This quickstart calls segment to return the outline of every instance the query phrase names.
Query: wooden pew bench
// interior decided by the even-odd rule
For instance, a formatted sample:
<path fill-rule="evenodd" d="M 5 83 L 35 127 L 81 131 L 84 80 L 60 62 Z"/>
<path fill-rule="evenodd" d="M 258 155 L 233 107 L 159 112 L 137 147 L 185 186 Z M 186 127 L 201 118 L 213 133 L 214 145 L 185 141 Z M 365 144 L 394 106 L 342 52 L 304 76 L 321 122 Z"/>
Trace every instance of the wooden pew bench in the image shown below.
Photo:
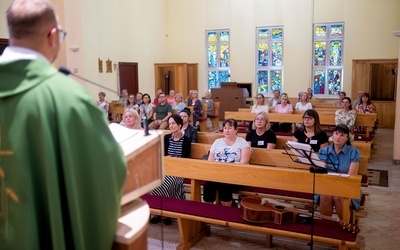
<path fill-rule="evenodd" d="M 301 163 L 293 162 L 289 156 L 283 153 L 287 153 L 281 149 L 272 149 L 252 148 L 252 152 L 249 164 L 256 165 L 270 166 L 275 167 L 308 170 L 309 166 Z M 313 197 L 309 194 L 298 192 L 290 192 L 279 189 L 270 189 L 257 187 L 243 186 L 238 192 L 238 194 L 247 196 L 250 195 L 257 195 L 261 197 L 284 200 L 289 201 L 300 202 L 309 204 L 313 202 Z M 191 152 L 191 159 L 202 159 L 203 156 L 207 154 L 212 144 L 198 143 L 192 143 Z M 369 157 L 365 156 L 360 156 L 360 163 L 358 173 L 361 177 L 361 187 L 368 187 L 368 161 Z M 364 199 L 359 209 L 352 211 L 351 221 L 355 222 L 358 218 L 362 218 L 366 216 L 366 212 L 364 211 L 366 199 Z M 188 185 L 190 180 L 185 180 L 186 185 Z M 206 133 L 210 135 L 214 133 Z M 191 188 L 186 187 L 187 190 Z"/>
<path fill-rule="evenodd" d="M 362 114 L 358 113 L 356 116 L 355 126 L 366 127 L 365 136 L 366 137 L 362 139 L 370 139 L 370 134 L 373 130 L 375 126 L 375 123 L 377 119 L 377 113 L 371 113 L 373 114 L 368 113 Z M 295 124 L 303 122 L 302 118 L 302 114 L 285 114 L 269 113 L 269 118 L 270 122 L 292 123 L 292 132 L 294 132 L 296 128 Z M 254 120 L 255 114 L 253 113 L 241 112 L 225 111 L 225 118 L 232 118 L 238 121 L 248 122 Z M 334 127 L 335 125 L 335 114 L 334 113 L 330 114 L 322 114 L 319 116 L 321 125 L 324 125 Z M 357 137 L 354 139 L 358 139 Z"/>
<path fill-rule="evenodd" d="M 354 146 L 359 150 L 360 154 L 360 156 L 369 158 L 371 157 L 371 153 L 372 143 L 369 141 L 353 141 L 352 144 Z M 198 135 L 198 143 L 212 144 L 215 140 L 223 137 L 223 133 L 199 132 Z M 286 141 L 291 141 L 293 137 L 291 136 L 282 136 L 278 135 L 277 140 L 276 149 L 283 149 L 286 145 Z M 245 139 L 246 138 L 246 134 L 242 133 L 238 133 L 238 137 L 239 136 Z"/>
<path fill-rule="evenodd" d="M 238 229 L 255 231 L 265 233 L 267 240 L 267 247 L 271 247 L 272 235 L 277 235 L 310 241 L 311 224 L 284 223 L 279 225 L 273 223 L 253 224 L 246 222 L 240 218 L 240 213 L 238 208 L 201 203 L 200 182 L 206 180 L 247 186 L 276 189 L 312 194 L 314 177 L 312 173 L 302 170 L 277 168 L 254 165 L 249 165 L 222 163 L 217 163 L 192 159 L 164 157 L 164 174 L 191 179 L 191 201 L 181 200 L 175 200 L 171 198 L 159 197 L 144 197 L 151 207 L 151 213 L 159 215 L 177 218 L 180 232 L 181 242 L 177 249 L 188 249 L 193 246 L 205 235 L 209 234 L 210 230 L 206 223 L 230 227 Z M 346 178 L 336 176 L 315 174 L 315 193 L 344 197 L 344 207 L 349 207 L 351 198 L 359 197 L 361 176 L 353 176 Z M 358 248 L 357 235 L 343 230 L 341 226 L 335 222 L 322 220 L 316 220 L 313 241 L 337 246 L 339 249 Z M 348 222 L 350 216 L 350 212 L 346 210 L 343 219 Z M 332 186 L 338 187 L 332 190 Z"/>

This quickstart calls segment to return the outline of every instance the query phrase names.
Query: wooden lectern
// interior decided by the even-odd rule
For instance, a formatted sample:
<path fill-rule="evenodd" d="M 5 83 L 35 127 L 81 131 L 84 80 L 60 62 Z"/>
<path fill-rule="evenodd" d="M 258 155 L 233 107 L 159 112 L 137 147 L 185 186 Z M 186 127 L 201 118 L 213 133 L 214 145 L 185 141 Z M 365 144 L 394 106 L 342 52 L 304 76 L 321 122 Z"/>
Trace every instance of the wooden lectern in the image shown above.
<path fill-rule="evenodd" d="M 163 176 L 163 154 L 162 135 L 155 131 L 148 131 L 151 133 L 146 136 L 143 130 L 136 130 L 128 129 L 120 125 L 111 123 L 109 126 L 112 133 L 124 152 L 127 162 L 127 176 L 121 201 L 121 215 L 118 220 L 119 224 L 115 237 L 113 249 L 147 249 L 147 233 L 150 211 L 148 204 L 139 197 L 149 192 L 160 185 L 161 185 Z"/>

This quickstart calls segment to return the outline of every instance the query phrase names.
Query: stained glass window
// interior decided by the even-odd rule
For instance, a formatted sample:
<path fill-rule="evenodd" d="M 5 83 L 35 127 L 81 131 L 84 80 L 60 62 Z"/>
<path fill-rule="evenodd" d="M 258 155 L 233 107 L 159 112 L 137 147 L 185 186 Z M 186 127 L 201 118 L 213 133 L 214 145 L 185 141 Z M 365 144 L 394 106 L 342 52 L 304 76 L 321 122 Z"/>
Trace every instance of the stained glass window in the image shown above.
<path fill-rule="evenodd" d="M 313 55 L 314 60 L 313 65 L 313 90 L 315 95 L 325 96 L 326 97 L 338 95 L 341 90 L 342 92 L 343 84 L 342 80 L 343 78 L 343 58 L 344 36 L 344 23 L 328 23 L 324 24 L 314 24 Z"/>
<path fill-rule="evenodd" d="M 221 87 L 221 82 L 229 82 L 230 80 L 230 43 L 230 34 L 229 30 L 217 30 L 213 31 L 206 31 L 206 39 L 207 67 L 206 69 L 208 82 L 208 89 Z"/>
<path fill-rule="evenodd" d="M 257 69 L 256 73 L 257 85 L 257 92 L 262 93 L 267 96 L 272 96 L 273 90 L 277 89 L 282 91 L 283 82 L 282 81 L 283 65 L 284 67 L 283 58 L 283 36 L 284 31 L 283 27 L 261 27 L 257 28 L 257 32 L 256 36 L 257 42 L 256 48 L 257 54 Z"/>

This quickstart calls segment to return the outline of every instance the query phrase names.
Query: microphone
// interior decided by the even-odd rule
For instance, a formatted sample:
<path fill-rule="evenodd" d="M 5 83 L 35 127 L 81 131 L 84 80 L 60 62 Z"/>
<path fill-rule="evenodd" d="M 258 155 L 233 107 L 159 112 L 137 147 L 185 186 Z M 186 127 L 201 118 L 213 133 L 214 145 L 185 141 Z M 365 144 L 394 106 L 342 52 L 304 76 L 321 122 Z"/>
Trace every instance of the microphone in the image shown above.
<path fill-rule="evenodd" d="M 120 94 L 114 90 L 111 89 L 96 83 L 71 72 L 68 68 L 61 66 L 60 66 L 58 70 L 60 72 L 66 75 L 71 75 L 75 77 L 91 84 L 102 88 L 107 90 L 113 93 L 118 95 L 119 96 Z"/>

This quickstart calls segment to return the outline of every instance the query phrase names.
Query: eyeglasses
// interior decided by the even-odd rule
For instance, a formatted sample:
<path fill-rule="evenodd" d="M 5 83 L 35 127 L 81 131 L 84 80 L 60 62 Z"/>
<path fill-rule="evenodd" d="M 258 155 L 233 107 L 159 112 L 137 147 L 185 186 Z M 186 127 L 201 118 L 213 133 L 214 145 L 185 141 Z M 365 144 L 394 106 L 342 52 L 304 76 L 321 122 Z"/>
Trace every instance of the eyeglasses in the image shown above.
<path fill-rule="evenodd" d="M 59 42 L 60 44 L 64 41 L 67 34 L 66 32 L 61 29 L 57 28 L 56 29 L 56 30 L 59 34 Z M 53 29 L 51 29 L 47 36 L 48 37 L 49 37 Z"/>
<path fill-rule="evenodd" d="M 311 120 L 314 118 L 310 116 L 305 116 L 301 118 L 303 118 L 303 120 L 308 120 L 306 121 Z"/>
<path fill-rule="evenodd" d="M 58 28 L 56 29 L 58 33 L 59 31 L 59 42 L 60 44 L 64 41 L 67 34 L 66 32 L 61 29 Z"/>

